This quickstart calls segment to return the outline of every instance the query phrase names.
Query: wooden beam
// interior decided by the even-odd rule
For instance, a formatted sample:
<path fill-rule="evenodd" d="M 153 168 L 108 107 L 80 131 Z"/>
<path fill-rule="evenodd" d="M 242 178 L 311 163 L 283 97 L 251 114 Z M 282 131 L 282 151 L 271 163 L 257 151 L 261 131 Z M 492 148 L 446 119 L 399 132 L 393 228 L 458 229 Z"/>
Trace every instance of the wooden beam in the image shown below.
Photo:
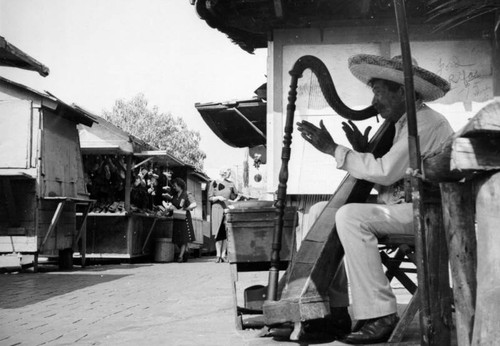
<path fill-rule="evenodd" d="M 442 219 L 441 203 L 424 203 L 422 213 L 423 213 L 426 242 L 427 262 L 423 264 L 427 266 L 428 278 L 427 278 L 429 301 L 429 321 L 421 319 L 421 323 L 428 323 L 428 345 L 442 346 L 451 344 L 451 331 L 453 323 L 451 313 L 451 307 L 452 299 L 449 281 L 448 254 L 445 234 Z M 421 285 L 417 288 L 421 293 Z"/>
<path fill-rule="evenodd" d="M 465 183 L 444 183 L 440 184 L 442 199 L 443 221 L 448 245 L 449 259 L 452 274 L 454 299 L 455 304 L 457 341 L 459 346 L 471 345 L 476 302 L 476 267 L 477 263 L 476 242 L 476 237 L 474 229 L 475 216 L 473 212 L 463 212 L 474 210 L 474 204 L 473 185 L 470 181 Z"/>
<path fill-rule="evenodd" d="M 500 173 L 497 172 L 478 182 L 476 202 L 477 240 L 477 292 L 476 311 L 473 334 L 472 345 L 496 345 L 500 339 L 500 311 L 498 305 L 500 298 L 500 253 L 498 250 L 498 244 L 500 244 L 500 232 L 497 230 L 500 223 L 500 204 L 498 198 L 500 194 Z"/>
<path fill-rule="evenodd" d="M 42 253 L 45 244 L 49 237 L 52 232 L 56 227 L 65 205 L 66 201 L 64 200 L 60 202 L 59 202 L 55 212 L 54 214 L 50 225 L 39 248 L 38 253 Z"/>
<path fill-rule="evenodd" d="M 132 155 L 127 155 L 126 160 L 126 168 L 125 189 L 125 197 L 124 206 L 126 213 L 130 212 L 130 208 L 131 202 L 130 198 L 132 181 L 131 183 L 132 175 Z"/>
<path fill-rule="evenodd" d="M 143 245 L 142 250 L 142 254 L 145 254 L 145 250 L 148 243 L 150 237 L 155 227 L 156 223 L 158 219 L 156 216 L 153 220 L 152 224 L 149 230 L 146 238 Z"/>
<path fill-rule="evenodd" d="M 456 138 L 453 143 L 452 148 L 450 162 L 450 170 L 480 171 L 491 170 L 496 170 L 500 169 L 500 138 L 496 139 L 490 139 L 486 136 L 481 138 Z"/>

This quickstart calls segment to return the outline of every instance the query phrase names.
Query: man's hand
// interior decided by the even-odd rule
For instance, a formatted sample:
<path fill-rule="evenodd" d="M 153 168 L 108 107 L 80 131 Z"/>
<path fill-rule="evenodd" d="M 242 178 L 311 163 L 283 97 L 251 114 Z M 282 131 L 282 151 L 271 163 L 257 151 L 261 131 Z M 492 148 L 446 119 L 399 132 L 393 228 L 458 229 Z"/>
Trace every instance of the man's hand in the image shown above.
<path fill-rule="evenodd" d="M 368 126 L 365 130 L 363 135 L 354 123 L 350 119 L 347 123 L 342 121 L 342 128 L 344 131 L 349 142 L 354 150 L 360 152 L 364 152 L 368 151 L 368 144 L 369 140 L 368 139 L 369 133 L 372 127 Z"/>
<path fill-rule="evenodd" d="M 305 120 L 297 123 L 298 129 L 300 131 L 303 138 L 321 152 L 334 156 L 337 145 L 324 125 L 322 119 L 320 122 L 320 128 Z"/>

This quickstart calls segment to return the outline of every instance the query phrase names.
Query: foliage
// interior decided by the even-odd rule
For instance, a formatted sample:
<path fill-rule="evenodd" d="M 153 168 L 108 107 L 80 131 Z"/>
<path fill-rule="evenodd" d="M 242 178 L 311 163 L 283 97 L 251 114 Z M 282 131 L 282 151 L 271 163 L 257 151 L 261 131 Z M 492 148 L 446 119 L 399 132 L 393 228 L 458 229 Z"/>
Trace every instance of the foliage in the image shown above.
<path fill-rule="evenodd" d="M 203 169 L 203 161 L 207 155 L 198 147 L 201 139 L 199 132 L 188 129 L 186 124 L 181 117 L 175 117 L 171 114 L 160 113 L 156 106 L 149 108 L 148 103 L 143 94 L 139 94 L 127 101 L 122 99 L 116 101 L 111 112 L 107 111 L 103 111 L 103 117 L 123 130 L 144 141 L 149 144 L 162 150 L 167 150 L 168 153 L 201 170 Z"/>

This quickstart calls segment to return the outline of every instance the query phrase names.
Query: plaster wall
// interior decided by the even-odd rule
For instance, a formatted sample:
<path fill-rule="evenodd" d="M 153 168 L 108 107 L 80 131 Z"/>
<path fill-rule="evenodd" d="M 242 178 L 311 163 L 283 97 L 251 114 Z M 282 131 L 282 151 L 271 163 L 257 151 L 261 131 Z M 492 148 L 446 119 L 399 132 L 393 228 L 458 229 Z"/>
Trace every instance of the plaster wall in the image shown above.
<path fill-rule="evenodd" d="M 291 78 L 288 73 L 297 59 L 304 55 L 312 55 L 321 59 L 327 66 L 341 98 L 349 107 L 357 109 L 363 108 L 370 104 L 372 96 L 370 89 L 352 76 L 348 69 L 347 61 L 350 56 L 361 53 L 389 56 L 400 55 L 399 42 L 392 36 L 378 35 L 375 29 L 372 35 L 366 33 L 358 38 L 352 34 L 346 34 L 360 29 L 354 28 L 345 28 L 340 31 L 329 29 L 280 30 L 275 32 L 269 46 L 268 78 L 267 151 L 267 189 L 270 193 L 276 191 L 281 163 L 281 152 L 286 114 L 287 100 Z M 421 67 L 431 70 L 450 82 L 452 89 L 445 97 L 428 105 L 442 113 L 447 117 L 455 131 L 461 128 L 473 115 L 493 98 L 493 52 L 490 40 L 479 37 L 440 37 L 436 40 L 427 40 L 424 32 L 411 41 L 412 55 Z M 294 125 L 287 189 L 288 194 L 306 195 L 311 194 L 332 194 L 344 177 L 346 172 L 336 169 L 334 159 L 317 151 L 300 137 Z M 330 108 L 321 92 L 316 77 L 307 69 L 299 80 L 294 124 L 298 121 L 305 119 L 316 124 L 322 119 L 335 140 L 340 144 L 349 145 L 340 126 L 344 120 Z M 356 124 L 362 131 L 368 126 L 373 126 L 372 136 L 380 124 L 373 118 Z"/>

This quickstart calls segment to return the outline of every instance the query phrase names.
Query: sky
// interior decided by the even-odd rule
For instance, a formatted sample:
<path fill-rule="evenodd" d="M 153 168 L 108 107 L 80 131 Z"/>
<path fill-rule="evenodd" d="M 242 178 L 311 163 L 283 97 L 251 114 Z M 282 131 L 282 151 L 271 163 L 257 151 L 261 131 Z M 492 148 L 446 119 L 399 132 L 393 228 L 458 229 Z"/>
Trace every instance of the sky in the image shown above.
<path fill-rule="evenodd" d="M 0 0 L 0 36 L 49 68 L 51 73 L 45 78 L 36 72 L 0 66 L 0 75 L 39 91 L 48 91 L 67 103 L 75 103 L 99 116 L 103 110 L 111 110 L 117 99 L 130 99 L 139 93 L 143 93 L 151 106 L 157 106 L 160 112 L 169 113 L 183 118 L 190 130 L 198 131 L 201 136 L 201 148 L 207 155 L 204 166 L 206 172 L 211 176 L 222 167 L 242 164 L 245 149 L 232 148 L 223 142 L 211 131 L 195 108 L 194 103 L 219 102 L 254 97 L 254 90 L 266 81 L 267 49 L 260 49 L 251 55 L 234 44 L 222 33 L 208 26 L 205 21 L 201 20 L 188 0 Z"/>

